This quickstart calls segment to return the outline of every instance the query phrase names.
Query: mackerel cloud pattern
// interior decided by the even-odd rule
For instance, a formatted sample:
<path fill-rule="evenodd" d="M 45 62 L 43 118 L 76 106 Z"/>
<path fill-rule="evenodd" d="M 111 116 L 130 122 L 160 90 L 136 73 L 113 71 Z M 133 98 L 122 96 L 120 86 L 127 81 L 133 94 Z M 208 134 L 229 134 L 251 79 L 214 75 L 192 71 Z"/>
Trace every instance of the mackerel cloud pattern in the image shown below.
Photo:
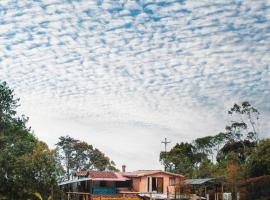
<path fill-rule="evenodd" d="M 259 108 L 264 115 L 262 122 L 262 132 L 269 135 L 269 126 L 266 122 L 270 113 L 270 0 L 221 0 L 215 1 L 207 0 L 79 0 L 0 0 L 0 79 L 7 81 L 21 99 L 22 111 L 37 121 L 44 119 L 37 116 L 42 114 L 61 120 L 75 120 L 85 124 L 95 121 L 95 126 L 103 127 L 108 126 L 107 132 L 114 131 L 112 127 L 118 124 L 124 130 L 133 127 L 140 129 L 153 129 L 161 135 L 170 134 L 172 138 L 183 134 L 209 134 L 224 126 L 226 118 L 226 110 L 233 102 L 247 100 Z"/>

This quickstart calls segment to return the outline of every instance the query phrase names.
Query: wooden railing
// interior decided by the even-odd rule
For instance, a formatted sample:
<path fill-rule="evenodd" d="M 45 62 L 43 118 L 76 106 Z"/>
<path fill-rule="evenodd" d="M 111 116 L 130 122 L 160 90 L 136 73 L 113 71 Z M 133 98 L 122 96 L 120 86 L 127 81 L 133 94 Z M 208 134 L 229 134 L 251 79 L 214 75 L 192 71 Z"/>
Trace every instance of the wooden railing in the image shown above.
<path fill-rule="evenodd" d="M 105 195 L 101 194 L 93 194 L 82 192 L 67 192 L 67 200 L 142 200 L 134 193 L 128 193 L 114 194 L 110 195 L 106 194 Z"/>
<path fill-rule="evenodd" d="M 91 195 L 90 193 L 78 192 L 67 192 L 67 200 L 73 200 L 75 197 L 75 199 L 84 200 L 91 200 Z"/>

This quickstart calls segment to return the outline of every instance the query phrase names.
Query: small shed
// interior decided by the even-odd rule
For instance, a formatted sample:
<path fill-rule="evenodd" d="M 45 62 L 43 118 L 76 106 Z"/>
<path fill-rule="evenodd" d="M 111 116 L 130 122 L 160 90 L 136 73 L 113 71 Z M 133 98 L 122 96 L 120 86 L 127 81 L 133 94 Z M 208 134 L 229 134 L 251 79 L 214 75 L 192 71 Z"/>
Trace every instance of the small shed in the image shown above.
<path fill-rule="evenodd" d="M 222 198 L 224 186 L 224 181 L 223 179 L 209 178 L 206 178 L 202 179 L 186 179 L 184 184 L 192 186 L 192 192 L 199 195 L 200 196 L 202 196 L 209 200 L 221 200 Z"/>

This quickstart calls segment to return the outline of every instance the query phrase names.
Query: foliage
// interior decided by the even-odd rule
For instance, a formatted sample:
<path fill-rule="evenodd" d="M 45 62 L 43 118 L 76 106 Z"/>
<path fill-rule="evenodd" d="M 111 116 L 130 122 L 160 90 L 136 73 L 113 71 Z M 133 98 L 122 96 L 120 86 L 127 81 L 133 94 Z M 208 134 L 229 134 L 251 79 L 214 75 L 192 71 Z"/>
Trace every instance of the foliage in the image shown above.
<path fill-rule="evenodd" d="M 241 172 L 241 168 L 238 162 L 234 160 L 230 160 L 228 164 L 226 177 L 227 179 L 227 184 L 229 187 L 232 194 L 233 199 L 236 199 L 236 195 L 238 187 L 238 183 L 242 180 L 243 180 L 243 174 Z"/>
<path fill-rule="evenodd" d="M 72 162 L 72 158 L 74 153 L 74 145 L 79 141 L 67 136 L 62 136 L 59 138 L 59 142 L 56 144 L 59 151 L 60 159 L 60 160 L 64 160 L 64 163 L 63 163 L 66 169 L 67 177 L 68 180 L 70 180 L 70 170 L 73 166 Z"/>
<path fill-rule="evenodd" d="M 39 200 L 43 200 L 42 195 L 40 193 L 36 192 L 35 191 L 34 196 L 36 196 Z M 52 197 L 50 196 L 49 195 L 48 200 L 52 200 Z"/>
<path fill-rule="evenodd" d="M 197 164 L 201 162 L 205 154 L 201 153 L 195 151 L 195 147 L 192 144 L 188 143 L 183 143 L 183 142 L 179 144 L 178 143 L 168 152 L 161 152 L 160 157 L 160 161 L 164 164 L 166 164 L 166 170 L 190 176 L 192 176 L 193 172 L 193 168 L 195 168 Z"/>
<path fill-rule="evenodd" d="M 56 186 L 56 179 L 58 175 L 57 169 L 59 169 L 54 152 L 48 149 L 46 145 L 38 140 L 33 134 L 30 128 L 26 126 L 28 119 L 23 116 L 16 116 L 16 109 L 18 105 L 18 99 L 15 98 L 12 90 L 8 88 L 7 83 L 0 83 L 0 178 L 0 196 L 6 196 L 9 200 L 22 199 L 27 199 L 35 191 L 42 191 L 47 194 L 48 194 L 52 186 Z"/>
<path fill-rule="evenodd" d="M 107 156 L 98 149 L 97 148 L 93 148 L 93 146 L 83 141 L 80 141 L 70 137 L 71 136 L 63 136 L 59 138 L 59 142 L 55 145 L 57 145 L 60 159 L 64 160 L 64 164 L 66 172 L 66 179 L 70 179 L 70 174 L 79 170 L 98 170 L 102 171 L 106 170 L 117 171 L 116 167 L 114 162 L 110 160 Z"/>
<path fill-rule="evenodd" d="M 0 129 L 1 130 L 3 129 L 3 125 L 12 119 L 13 115 L 14 117 L 16 113 L 16 107 L 17 109 L 19 99 L 15 98 L 12 90 L 8 87 L 6 82 L 0 82 L 0 126 L 1 124 Z"/>
<path fill-rule="evenodd" d="M 265 175 L 270 175 L 270 139 L 264 139 L 259 142 L 257 146 L 250 159 L 249 161 L 248 159 L 247 166 L 248 174 L 252 177 L 260 176 Z"/>
<path fill-rule="evenodd" d="M 248 177 L 252 175 L 261 175 L 260 170 L 264 173 L 269 173 L 267 165 L 270 166 L 268 162 L 267 158 L 270 157 L 267 151 L 267 142 L 260 143 L 257 148 L 258 138 L 258 129 L 259 111 L 248 102 L 245 101 L 240 104 L 235 104 L 229 109 L 228 113 L 231 120 L 229 124 L 225 126 L 225 131 L 219 133 L 214 135 L 197 138 L 191 143 L 178 143 L 168 152 L 161 152 L 160 157 L 160 162 L 164 165 L 166 170 L 183 174 L 188 177 L 195 178 L 220 177 L 226 178 L 231 181 L 231 185 L 233 185 L 233 180 L 237 182 L 242 178 Z M 233 179 L 233 167 L 238 168 L 237 178 Z M 260 157 L 261 153 L 269 156 L 265 156 Z"/>

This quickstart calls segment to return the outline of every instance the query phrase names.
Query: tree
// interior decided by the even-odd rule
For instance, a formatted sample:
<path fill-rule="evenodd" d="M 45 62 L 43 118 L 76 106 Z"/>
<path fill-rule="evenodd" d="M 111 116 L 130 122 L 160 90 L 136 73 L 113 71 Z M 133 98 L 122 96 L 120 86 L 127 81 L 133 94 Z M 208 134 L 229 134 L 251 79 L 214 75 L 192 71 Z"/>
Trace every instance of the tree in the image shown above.
<path fill-rule="evenodd" d="M 70 180 L 70 175 L 71 175 L 70 171 L 72 167 L 73 169 L 74 163 L 75 162 L 72 162 L 73 155 L 75 151 L 74 147 L 78 141 L 79 140 L 74 139 L 67 135 L 68 136 L 62 136 L 59 138 L 59 142 L 56 144 L 58 149 L 60 153 L 61 159 L 64 160 L 64 164 L 66 171 L 67 174 L 66 175 L 67 179 Z"/>
<path fill-rule="evenodd" d="M 206 178 L 213 177 L 213 173 L 215 165 L 208 159 L 203 159 L 199 167 L 196 169 L 195 173 L 195 177 L 198 178 Z"/>
<path fill-rule="evenodd" d="M 18 103 L 19 99 L 15 98 L 12 90 L 8 87 L 6 82 L 0 82 L 0 126 L 0 132 L 3 128 L 3 123 L 4 123 L 11 119 L 15 116 L 16 112 L 16 108 L 18 107 Z"/>
<path fill-rule="evenodd" d="M 106 170 L 117 171 L 118 171 L 115 166 L 115 163 L 108 158 L 110 157 L 108 157 L 98 149 L 94 149 L 91 153 L 90 158 L 91 163 L 94 169 L 102 171 Z"/>
<path fill-rule="evenodd" d="M 160 162 L 164 165 L 166 170 L 183 174 L 190 177 L 208 177 L 206 176 L 222 177 L 226 176 L 228 167 L 232 161 L 238 164 L 241 171 L 245 172 L 245 164 L 250 159 L 251 155 L 257 144 L 258 138 L 258 129 L 259 111 L 246 101 L 239 104 L 235 104 L 229 109 L 228 113 L 231 119 L 230 123 L 225 128 L 225 132 L 221 132 L 216 135 L 197 138 L 191 143 L 183 143 L 177 144 L 168 152 L 160 152 Z"/>
<path fill-rule="evenodd" d="M 92 169 L 94 168 L 93 163 L 91 159 L 91 155 L 93 150 L 93 146 L 88 144 L 88 143 L 82 141 L 78 141 L 74 146 L 74 152 L 75 150 L 74 157 L 73 159 L 72 159 L 74 163 L 75 171 L 82 170 Z"/>
<path fill-rule="evenodd" d="M 230 125 L 226 126 L 227 134 L 229 138 L 230 139 L 245 140 L 243 139 L 250 140 L 254 140 L 254 141 L 258 140 L 258 135 L 257 126 L 260 114 L 259 111 L 248 102 L 244 100 L 240 105 L 236 104 L 234 104 L 232 108 L 229 109 L 228 114 L 232 117 L 236 119 L 238 121 L 232 121 Z"/>
<path fill-rule="evenodd" d="M 57 163 L 53 154 L 44 143 L 40 142 L 33 134 L 31 130 L 26 125 L 28 118 L 16 115 L 16 109 L 18 105 L 18 99 L 15 98 L 12 90 L 4 82 L 0 82 L 0 178 L 0 196 L 5 196 L 10 200 L 23 199 L 27 199 L 32 197 L 33 192 L 37 192 L 34 190 L 39 190 L 47 195 L 53 185 L 57 186 L 56 179 L 58 175 L 57 170 Z"/>
<path fill-rule="evenodd" d="M 1 143 L 0 150 L 0 194 L 8 195 L 10 199 L 14 199 L 18 197 L 18 190 L 23 193 L 28 191 L 26 184 L 18 185 L 18 177 L 26 178 L 29 175 L 26 173 L 24 173 L 19 169 L 23 167 L 18 161 L 25 155 L 30 155 L 37 144 L 37 139 L 30 133 L 30 129 L 25 126 L 26 119 L 22 118 L 18 118 L 16 119 L 12 119 L 13 122 L 6 123 L 4 129 L 2 129 L 0 143 Z"/>
<path fill-rule="evenodd" d="M 66 178 L 69 179 L 71 174 L 79 170 L 98 170 L 102 171 L 106 170 L 117 171 L 116 167 L 114 162 L 109 159 L 111 158 L 108 157 L 98 149 L 87 143 L 70 137 L 71 136 L 63 136 L 59 138 L 59 142 L 56 144 L 59 153 L 60 159 L 64 160 L 63 164 L 66 171 Z"/>
<path fill-rule="evenodd" d="M 255 147 L 257 142 L 258 134 L 256 126 L 257 122 L 259 118 L 259 113 L 257 109 L 252 106 L 249 102 L 245 101 L 240 104 L 241 105 L 235 104 L 229 109 L 228 113 L 233 119 L 230 124 L 225 127 L 225 133 L 221 135 L 226 144 L 220 149 L 217 155 L 217 160 L 226 159 L 234 154 L 238 158 L 238 162 L 243 163 L 246 161 Z"/>
<path fill-rule="evenodd" d="M 260 176 L 265 175 L 270 175 L 270 139 L 265 139 L 260 141 L 255 149 L 252 154 L 250 160 L 248 160 L 247 165 L 246 165 L 249 176 L 252 177 Z"/>
<path fill-rule="evenodd" d="M 214 137 L 212 136 L 207 136 L 199 138 L 198 138 L 194 140 L 194 142 L 195 148 L 197 152 L 203 154 L 205 158 L 211 157 L 212 161 L 213 159 L 213 148 L 215 144 L 214 141 Z"/>
<path fill-rule="evenodd" d="M 236 200 L 236 195 L 238 188 L 238 184 L 242 179 L 243 181 L 243 177 L 241 172 L 241 168 L 239 164 L 234 160 L 230 160 L 228 164 L 226 178 L 227 176 L 227 183 L 229 187 L 231 192 L 232 192 L 232 199 L 235 200 Z"/>
<path fill-rule="evenodd" d="M 18 167 L 14 170 L 16 170 L 16 175 L 20 173 L 25 175 L 16 178 L 16 185 L 22 185 L 26 188 L 25 192 L 21 192 L 20 198 L 25 198 L 31 196 L 35 192 L 39 192 L 43 196 L 48 198 L 51 194 L 52 190 L 57 188 L 57 182 L 58 178 L 62 175 L 63 170 L 60 164 L 57 160 L 57 155 L 55 150 L 50 150 L 44 142 L 38 141 L 37 146 L 33 150 L 32 154 L 26 154 L 22 156 L 18 159 L 16 163 Z"/>
<path fill-rule="evenodd" d="M 205 158 L 205 154 L 203 153 L 197 153 L 195 148 L 192 144 L 188 143 L 182 143 L 178 143 L 168 152 L 161 152 L 160 155 L 160 161 L 164 164 L 168 171 L 179 173 L 187 176 L 192 177 L 193 175 L 194 170 L 201 161 Z"/>

